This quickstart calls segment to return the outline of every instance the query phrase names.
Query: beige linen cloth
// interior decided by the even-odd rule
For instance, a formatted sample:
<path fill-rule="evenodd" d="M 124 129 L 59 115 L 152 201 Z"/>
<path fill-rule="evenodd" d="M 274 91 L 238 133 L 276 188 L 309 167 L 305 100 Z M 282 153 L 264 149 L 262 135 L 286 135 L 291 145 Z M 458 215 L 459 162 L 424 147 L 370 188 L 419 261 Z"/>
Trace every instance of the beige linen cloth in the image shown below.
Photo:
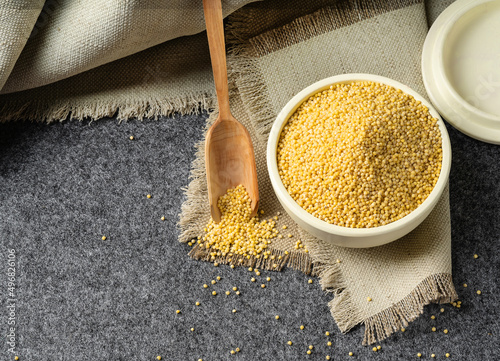
<path fill-rule="evenodd" d="M 269 216 L 282 212 L 277 226 L 287 225 L 292 238 L 276 239 L 271 245 L 272 256 L 267 259 L 231 259 L 234 264 L 277 270 L 289 266 L 319 276 L 322 287 L 334 295 L 329 308 L 341 331 L 345 332 L 360 323 L 365 325 L 364 344 L 383 339 L 415 319 L 429 302 L 450 302 L 456 298 L 451 276 L 451 249 L 448 189 L 435 209 L 418 228 L 403 238 L 387 245 L 370 249 L 350 249 L 333 246 L 312 237 L 298 228 L 282 209 L 271 188 L 265 164 L 265 149 L 268 132 L 277 113 L 294 94 L 317 80 L 341 73 L 364 72 L 382 75 L 398 80 L 425 95 L 420 72 L 420 56 L 428 25 L 450 1 L 425 3 L 419 0 L 348 0 L 274 1 L 269 0 L 248 5 L 229 15 L 226 32 L 230 49 L 228 61 L 232 92 L 231 105 L 234 116 L 248 127 L 254 141 L 262 207 Z M 213 107 L 214 95 L 205 34 L 173 39 L 178 36 L 196 34 L 204 28 L 200 1 L 133 1 L 89 1 L 84 4 L 50 0 L 42 10 L 40 2 L 14 2 L 0 12 L 5 22 L 0 25 L 0 36 L 16 38 L 0 48 L 1 84 L 0 106 L 3 120 L 23 118 L 51 121 L 73 118 L 97 118 L 117 114 L 119 119 L 150 117 L 175 112 L 192 112 Z M 200 235 L 209 217 L 202 141 L 198 147 L 186 200 L 182 207 L 180 241 L 186 242 Z M 250 1 L 233 0 L 222 2 L 226 15 Z M 190 254 L 193 258 L 209 260 L 208 252 L 195 246 Z M 297 239 L 303 240 L 310 253 L 293 248 Z M 208 126 L 217 117 L 214 111 L 208 120 Z M 219 258 L 218 262 L 229 263 L 229 259 Z"/>

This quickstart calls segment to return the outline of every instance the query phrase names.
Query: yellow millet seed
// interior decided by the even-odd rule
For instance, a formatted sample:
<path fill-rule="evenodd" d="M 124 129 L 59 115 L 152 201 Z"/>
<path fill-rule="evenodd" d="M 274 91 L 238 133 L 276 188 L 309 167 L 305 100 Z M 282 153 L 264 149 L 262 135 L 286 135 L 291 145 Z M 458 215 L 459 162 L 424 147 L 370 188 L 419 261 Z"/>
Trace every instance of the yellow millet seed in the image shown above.
<path fill-rule="evenodd" d="M 450 358 L 448 357 L 452 356 L 448 353 L 446 353 L 445 356 L 446 358 Z"/>
<path fill-rule="evenodd" d="M 311 280 L 310 278 L 308 281 L 309 284 L 312 284 L 313 282 L 312 278 Z"/>
<path fill-rule="evenodd" d="M 266 279 L 268 282 L 272 280 L 270 279 L 272 278 L 268 277 Z"/>
<path fill-rule="evenodd" d="M 234 352 L 236 351 L 232 350 L 229 352 L 234 355 L 236 353 Z"/>
<path fill-rule="evenodd" d="M 147 194 L 147 198 L 150 199 L 152 196 L 149 194 Z"/>
<path fill-rule="evenodd" d="M 430 358 L 431 356 L 431 358 L 435 358 L 435 354 L 431 354 Z"/>
<path fill-rule="evenodd" d="M 197 301 L 195 304 L 196 306 L 200 306 L 201 303 Z"/>
<path fill-rule="evenodd" d="M 329 331 L 326 331 L 325 334 L 326 336 L 330 336 L 330 335 Z"/>
<path fill-rule="evenodd" d="M 216 296 L 217 294 L 216 290 L 215 292 L 214 290 L 212 293 L 213 296 Z"/>
<path fill-rule="evenodd" d="M 180 310 L 176 310 L 176 313 L 179 314 L 182 312 Z"/>
<path fill-rule="evenodd" d="M 250 267 L 249 269 L 248 267 L 248 271 L 251 272 L 254 270 Z"/>
<path fill-rule="evenodd" d="M 466 288 L 467 286 L 466 282 L 465 284 L 464 282 L 463 287 Z"/>
<path fill-rule="evenodd" d="M 216 282 L 217 281 L 213 280 L 212 279 L 211 284 L 216 284 Z"/>
<path fill-rule="evenodd" d="M 349 352 L 349 356 L 353 356 L 353 352 Z"/>
<path fill-rule="evenodd" d="M 417 353 L 417 357 L 421 358 L 420 357 L 423 355 L 421 353 Z"/>
<path fill-rule="evenodd" d="M 327 354 L 325 358 L 327 359 L 325 360 L 329 360 L 332 358 L 328 355 Z"/>
<path fill-rule="evenodd" d="M 327 346 L 330 346 L 328 347 L 332 346 L 332 342 L 330 341 L 328 341 L 327 344 Z"/>
<path fill-rule="evenodd" d="M 430 318 L 434 320 L 436 317 L 433 315 L 432 314 Z"/>
<path fill-rule="evenodd" d="M 205 227 L 201 245 L 203 248 L 223 257 L 240 255 L 247 259 L 256 258 L 260 258 L 260 254 L 266 251 L 271 240 L 277 236 L 277 232 L 274 221 L 260 221 L 257 216 L 251 217 L 251 199 L 243 185 L 239 185 L 235 188 L 228 189 L 226 193 L 218 199 L 218 207 L 221 213 L 221 219 L 219 223 L 216 223 L 211 219 Z M 242 258 L 237 261 L 242 264 Z M 253 270 L 250 266 L 249 271 Z"/>
<path fill-rule="evenodd" d="M 309 356 L 311 354 L 311 350 L 307 350 L 308 351 L 306 352 Z"/>
<path fill-rule="evenodd" d="M 436 330 L 436 327 L 432 327 L 431 331 L 432 329 L 432 332 L 436 332 L 437 328 Z"/>
<path fill-rule="evenodd" d="M 445 330 L 444 328 L 443 333 L 448 334 L 449 331 L 446 329 Z"/>
<path fill-rule="evenodd" d="M 405 328 L 401 328 L 401 332 L 405 332 L 407 330 Z"/>
<path fill-rule="evenodd" d="M 220 278 L 222 277 L 218 276 L 215 278 L 220 281 L 222 279 Z"/>
<path fill-rule="evenodd" d="M 232 263 L 230 266 L 233 270 L 235 267 Z"/>
<path fill-rule="evenodd" d="M 479 295 L 482 293 L 480 292 L 482 291 L 478 290 L 475 292 Z"/>
<path fill-rule="evenodd" d="M 102 240 L 104 241 L 108 238 L 106 236 L 102 236 Z"/>
<path fill-rule="evenodd" d="M 265 284 L 261 284 L 261 288 L 265 288 L 267 286 Z"/>
<path fill-rule="evenodd" d="M 163 215 L 161 218 L 162 221 L 165 221 L 165 217 Z"/>
<path fill-rule="evenodd" d="M 476 260 L 479 256 L 476 254 L 474 254 L 475 255 L 473 256 Z"/>
<path fill-rule="evenodd" d="M 304 328 L 303 324 L 302 326 L 301 324 L 300 329 L 303 330 Z"/>
<path fill-rule="evenodd" d="M 240 291 L 236 291 L 236 295 L 240 295 Z"/>
<path fill-rule="evenodd" d="M 230 295 L 230 291 L 226 291 L 226 293 L 225 291 L 226 295 Z"/>
<path fill-rule="evenodd" d="M 441 308 L 440 311 L 442 313 L 446 310 L 443 308 Z"/>
<path fill-rule="evenodd" d="M 278 315 L 276 315 L 275 318 L 277 320 L 279 320 L 280 316 Z"/>
<path fill-rule="evenodd" d="M 204 288 L 208 288 L 208 285 L 206 284 L 203 285 Z"/>
<path fill-rule="evenodd" d="M 442 141 L 437 119 L 433 118 L 426 107 L 410 95 L 384 84 L 364 81 L 345 84 L 337 84 L 310 97 L 291 116 L 281 132 L 277 150 L 278 171 L 283 184 L 293 199 L 304 209 L 315 217 L 328 223 L 351 228 L 371 228 L 391 223 L 409 214 L 425 200 L 433 189 L 441 172 L 442 154 Z"/>
<path fill-rule="evenodd" d="M 372 350 L 372 351 L 377 352 L 378 351 L 377 347 L 373 347 Z"/>
<path fill-rule="evenodd" d="M 292 341 L 288 341 L 287 344 L 291 346 L 293 344 Z"/>
<path fill-rule="evenodd" d="M 314 346 L 313 345 L 309 345 L 309 349 L 312 350 L 313 350 Z"/>
<path fill-rule="evenodd" d="M 252 277 L 251 280 L 251 282 L 255 282 L 256 280 L 256 279 Z"/>
<path fill-rule="evenodd" d="M 382 347 L 379 345 L 377 346 L 377 350 L 381 350 Z"/>
<path fill-rule="evenodd" d="M 240 352 L 240 348 L 236 348 L 235 350 L 236 352 Z"/>
<path fill-rule="evenodd" d="M 372 298 L 371 297 L 367 297 L 367 301 L 370 302 L 372 301 Z"/>
<path fill-rule="evenodd" d="M 14 360 L 18 361 L 16 360 L 19 360 L 19 358 L 20 357 L 16 356 L 15 355 Z"/>
<path fill-rule="evenodd" d="M 232 291 L 236 291 L 239 289 L 236 287 L 231 288 L 234 290 Z"/>

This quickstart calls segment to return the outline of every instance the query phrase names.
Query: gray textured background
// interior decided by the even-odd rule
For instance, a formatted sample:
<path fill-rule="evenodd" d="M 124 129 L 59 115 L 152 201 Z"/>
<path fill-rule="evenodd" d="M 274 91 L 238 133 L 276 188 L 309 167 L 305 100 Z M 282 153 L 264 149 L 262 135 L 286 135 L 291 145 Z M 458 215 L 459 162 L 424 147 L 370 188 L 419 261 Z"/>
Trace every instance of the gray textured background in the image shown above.
<path fill-rule="evenodd" d="M 445 304 L 443 314 L 438 305 L 428 305 L 419 319 L 409 325 L 405 333 L 398 333 L 381 343 L 382 350 L 376 353 L 361 345 L 363 329 L 358 327 L 346 335 L 340 334 L 326 306 L 330 296 L 323 294 L 316 280 L 312 285 L 307 283 L 309 277 L 297 271 L 287 270 L 281 273 L 263 272 L 259 278 L 273 277 L 265 290 L 250 282 L 251 274 L 245 269 L 234 269 L 191 260 L 187 257 L 188 246 L 178 243 L 176 224 L 184 196 L 181 187 L 187 186 L 190 164 L 194 157 L 194 142 L 201 138 L 206 114 L 137 122 L 119 123 L 111 118 L 91 123 L 71 121 L 50 125 L 19 123 L 0 124 L 0 328 L 3 336 L 7 334 L 7 249 L 15 249 L 17 262 L 16 291 L 17 350 L 21 360 L 38 361 L 71 360 L 154 360 L 158 354 L 165 360 L 324 360 L 327 353 L 335 360 L 412 360 L 420 351 L 427 360 L 432 352 L 441 360 L 448 351 L 454 360 L 499 360 L 499 322 L 500 168 L 500 147 L 473 140 L 449 127 L 453 150 L 453 162 L 450 181 L 453 246 L 453 266 L 455 286 L 463 303 L 461 310 Z M 212 288 L 220 293 L 215 298 L 203 286 L 218 275 L 223 279 Z M 0 360 L 13 360 L 2 337 Z M 243 294 L 227 296 L 223 292 L 237 285 Z M 333 346 L 327 348 L 325 330 L 330 330 Z M 311 356 L 305 355 L 309 343 L 316 346 Z M 228 351 L 240 347 L 242 351 L 233 357 Z M 290 338 L 294 346 L 285 345 Z M 355 357 L 346 356 L 351 350 Z"/>

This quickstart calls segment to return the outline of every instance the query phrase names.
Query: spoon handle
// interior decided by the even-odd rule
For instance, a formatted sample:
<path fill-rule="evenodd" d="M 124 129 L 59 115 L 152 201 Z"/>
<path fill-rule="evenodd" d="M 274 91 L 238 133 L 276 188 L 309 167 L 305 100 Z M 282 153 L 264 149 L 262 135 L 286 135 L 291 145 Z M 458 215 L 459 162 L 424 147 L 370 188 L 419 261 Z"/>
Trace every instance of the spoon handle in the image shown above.
<path fill-rule="evenodd" d="M 229 103 L 228 86 L 226 59 L 226 55 L 221 0 L 203 0 L 204 12 L 212 66 L 219 108 L 219 119 L 226 119 L 231 118 Z"/>

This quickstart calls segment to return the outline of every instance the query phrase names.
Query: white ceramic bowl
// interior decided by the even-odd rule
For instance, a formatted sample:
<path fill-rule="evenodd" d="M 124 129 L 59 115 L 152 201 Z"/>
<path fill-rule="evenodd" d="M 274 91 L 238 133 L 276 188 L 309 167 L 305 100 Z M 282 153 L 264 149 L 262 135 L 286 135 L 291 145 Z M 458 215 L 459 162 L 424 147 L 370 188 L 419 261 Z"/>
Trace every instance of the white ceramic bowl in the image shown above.
<path fill-rule="evenodd" d="M 449 137 L 444 123 L 435 109 L 420 95 L 408 87 L 396 81 L 384 77 L 368 74 L 346 74 L 327 78 L 317 82 L 302 90 L 289 101 L 277 116 L 270 133 L 267 146 L 267 164 L 271 182 L 278 199 L 285 210 L 299 226 L 314 236 L 339 246 L 358 248 L 374 247 L 391 242 L 407 234 L 419 225 L 429 214 L 437 203 L 447 184 L 451 163 L 451 149 Z M 298 205 L 289 194 L 284 186 L 278 173 L 277 158 L 277 147 L 281 131 L 289 118 L 301 104 L 311 96 L 319 92 L 327 89 L 332 85 L 338 83 L 349 83 L 354 81 L 371 81 L 389 85 L 411 95 L 428 107 L 431 115 L 437 119 L 441 133 L 443 158 L 440 176 L 434 188 L 426 200 L 416 209 L 405 217 L 386 225 L 370 228 L 349 228 L 330 224 L 315 217 Z"/>

